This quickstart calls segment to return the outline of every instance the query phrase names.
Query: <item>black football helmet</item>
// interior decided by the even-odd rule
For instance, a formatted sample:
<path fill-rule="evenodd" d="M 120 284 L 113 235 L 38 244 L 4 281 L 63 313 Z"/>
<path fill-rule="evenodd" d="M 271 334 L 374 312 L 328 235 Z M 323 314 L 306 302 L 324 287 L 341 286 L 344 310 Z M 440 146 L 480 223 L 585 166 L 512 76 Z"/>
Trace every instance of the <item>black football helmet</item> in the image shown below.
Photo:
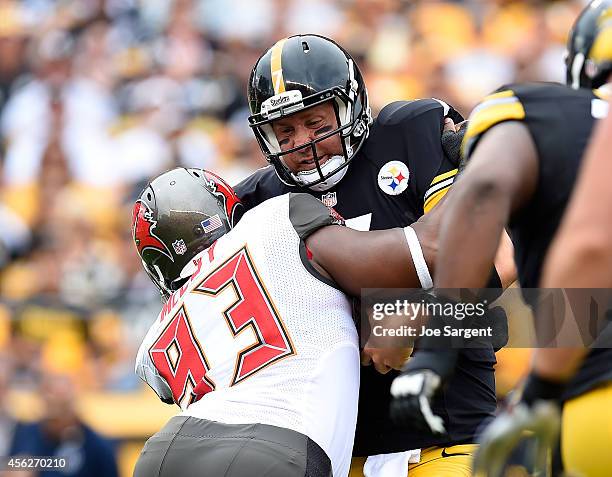
<path fill-rule="evenodd" d="M 583 88 L 595 89 L 606 83 L 608 77 L 612 72 L 612 0 L 594 0 L 584 9 L 574 24 L 570 32 L 567 49 L 566 64 L 566 83 L 574 89 Z"/>
<path fill-rule="evenodd" d="M 367 136 L 372 121 L 366 88 L 360 71 L 350 55 L 332 40 L 321 36 L 309 34 L 288 37 L 279 41 L 262 55 L 253 68 L 248 85 L 248 97 L 251 114 L 249 123 L 267 160 L 273 165 L 280 179 L 287 185 L 308 187 L 319 191 L 329 189 L 342 178 L 350 161 L 354 158 Z M 318 105 L 331 101 L 335 110 L 338 128 L 326 133 L 307 143 L 282 152 L 271 124 L 275 120 Z M 313 170 L 293 173 L 285 165 L 282 157 L 307 147 L 311 148 L 315 165 Z M 317 153 L 317 143 L 335 135 L 340 135 L 344 156 L 334 156 L 322 165 Z"/>
<path fill-rule="evenodd" d="M 192 258 L 210 246 L 233 227 L 241 204 L 231 187 L 215 174 L 201 169 L 176 168 L 162 174 L 149 183 L 140 195 L 134 205 L 132 217 L 132 234 L 138 252 L 147 273 L 165 299 L 187 281 L 193 271 Z"/>

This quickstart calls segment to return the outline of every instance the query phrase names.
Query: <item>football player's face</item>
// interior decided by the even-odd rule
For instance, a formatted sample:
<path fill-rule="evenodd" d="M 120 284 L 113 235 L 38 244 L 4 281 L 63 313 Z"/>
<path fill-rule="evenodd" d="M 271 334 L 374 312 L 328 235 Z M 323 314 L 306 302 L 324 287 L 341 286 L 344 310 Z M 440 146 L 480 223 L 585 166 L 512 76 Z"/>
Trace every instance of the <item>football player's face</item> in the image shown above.
<path fill-rule="evenodd" d="M 334 108 L 330 101 L 291 115 L 273 122 L 272 126 L 282 152 L 310 142 L 338 128 L 337 120 Z M 289 169 L 294 173 L 314 169 L 315 165 L 311 147 L 305 147 L 293 153 L 282 156 L 283 160 Z M 334 135 L 316 144 L 316 153 L 319 159 L 319 164 L 322 165 L 333 156 L 344 154 L 339 133 Z"/>

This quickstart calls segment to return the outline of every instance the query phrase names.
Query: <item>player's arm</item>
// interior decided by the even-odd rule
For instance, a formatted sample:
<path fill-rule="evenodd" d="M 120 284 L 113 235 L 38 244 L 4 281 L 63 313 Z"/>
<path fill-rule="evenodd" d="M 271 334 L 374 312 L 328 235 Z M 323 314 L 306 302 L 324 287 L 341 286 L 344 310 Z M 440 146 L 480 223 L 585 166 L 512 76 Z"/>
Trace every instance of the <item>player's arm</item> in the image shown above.
<path fill-rule="evenodd" d="M 318 200 L 307 194 L 291 194 L 289 198 L 289 218 L 300 240 L 302 262 L 313 275 L 351 295 L 358 296 L 363 288 L 412 288 L 431 287 L 433 283 L 429 271 L 435 259 L 437 230 L 439 214 L 433 213 L 407 228 L 381 231 L 361 232 L 337 225 L 343 220 L 332 210 L 328 209 Z M 378 371 L 385 372 L 392 368 L 400 369 L 409 355 L 408 344 L 403 343 L 397 346 L 388 346 L 383 354 L 371 348 L 368 361 L 372 360 Z"/>
<path fill-rule="evenodd" d="M 533 194 L 538 176 L 538 162 L 536 148 L 526 126 L 520 122 L 508 121 L 497 125 L 487 131 L 476 146 L 460 181 L 456 183 L 451 193 L 448 206 L 441 225 L 437 266 L 435 281 L 436 288 L 481 288 L 485 285 L 495 258 L 502 233 L 512 213 L 526 203 Z"/>
<path fill-rule="evenodd" d="M 498 98 L 491 98 L 493 113 L 480 118 L 474 112 L 465 138 L 473 145 L 468 166 L 447 196 L 445 212 L 441 223 L 435 281 L 436 288 L 483 288 L 487 283 L 495 258 L 502 233 L 511 213 L 526 203 L 533 193 L 538 175 L 538 160 L 535 146 L 526 126 L 511 119 L 520 119 L 520 113 L 524 116 L 523 107 L 508 110 L 511 117 L 503 116 L 507 110 L 498 110 Z M 391 413 L 393 419 L 400 424 L 411 425 L 433 433 L 445 433 L 442 418 L 433 414 L 430 403 L 436 392 L 452 374 L 459 350 L 453 348 L 443 349 L 425 349 L 408 362 L 401 375 L 394 380 L 391 389 L 392 396 Z M 513 102 L 519 100 L 509 97 L 508 93 L 502 93 Z M 501 121 L 490 123 L 492 118 L 498 117 Z"/>
<path fill-rule="evenodd" d="M 138 350 L 135 365 L 135 373 L 157 394 L 161 401 L 167 404 L 175 404 L 171 389 L 165 379 L 159 374 L 150 357 L 148 351 L 152 343 L 155 339 L 159 331 L 159 324 L 161 323 L 158 319 L 149 330 Z"/>
<path fill-rule="evenodd" d="M 495 258 L 495 268 L 497 272 L 504 290 L 517 280 L 518 276 L 518 272 L 514 258 L 514 247 L 508 234 L 505 230 L 502 234 Z"/>
<path fill-rule="evenodd" d="M 362 232 L 344 226 L 344 219 L 333 209 L 329 209 L 313 196 L 302 193 L 289 193 L 289 219 L 300 240 L 300 254 L 303 264 L 313 275 L 351 295 L 358 296 L 363 288 L 421 288 L 424 281 L 426 287 L 432 287 L 431 273 L 437 249 L 436 237 L 441 212 L 423 217 L 411 226 L 404 229 L 399 228 L 381 231 Z"/>
<path fill-rule="evenodd" d="M 412 234 L 411 231 L 398 228 L 380 231 L 360 232 L 347 227 L 329 226 L 320 229 L 307 238 L 306 244 L 312 255 L 312 263 L 323 270 L 348 294 L 358 296 L 363 288 L 421 288 L 421 281 L 417 272 L 420 257 L 413 257 L 413 252 L 419 256 L 418 250 L 409 246 L 406 233 Z M 418 240 L 423 259 L 430 273 L 433 269 L 437 249 L 436 228 L 431 219 L 423 218 L 411 226 Z"/>
<path fill-rule="evenodd" d="M 612 235 L 612 222 L 609 217 L 612 206 L 612 190 L 609 186 L 607 179 L 612 171 L 612 162 L 609 157 L 609 153 L 612 149 L 612 115 L 609 115 L 597 128 L 586 155 L 574 193 L 557 235 L 551 246 L 548 256 L 544 265 L 541 286 L 545 288 L 612 288 L 612 247 L 609 240 Z M 565 381 L 572 376 L 581 363 L 588 350 L 584 348 L 545 348 L 536 350 L 533 363 L 533 372 L 541 377 L 555 381 Z"/>
<path fill-rule="evenodd" d="M 380 113 L 376 121 L 383 131 L 391 136 L 391 141 L 401 137 L 404 150 L 412 152 L 408 156 L 408 164 L 411 174 L 411 180 L 415 185 L 416 190 L 408 189 L 404 194 L 416 194 L 417 203 L 422 202 L 422 210 L 414 210 L 417 217 L 432 210 L 448 191 L 453 182 L 459 164 L 461 140 L 466 128 L 457 129 L 456 124 L 464 123 L 462 116 L 446 103 L 435 99 L 421 99 L 412 101 L 402 101 L 389 104 Z"/>
<path fill-rule="evenodd" d="M 612 284 L 612 249 L 609 238 L 612 233 L 612 223 L 609 219 L 609 212 L 612 205 L 612 190 L 607 183 L 608 172 L 612 172 L 612 164 L 607 153 L 612 147 L 612 115 L 598 127 L 588 150 L 572 197 L 555 239 L 551 245 L 542 271 L 541 288 L 610 288 Z M 482 434 L 480 450 L 475 459 L 475 467 L 490 468 L 492 462 L 500 461 L 499 449 L 510 449 L 517 435 L 527 429 L 541 433 L 538 437 L 542 441 L 542 433 L 554 436 L 558 431 L 558 403 L 567 382 L 579 367 L 588 350 L 584 348 L 541 348 L 535 350 L 532 369 L 524 388 L 521 402 L 510 412 L 503 412 Z M 541 309 L 536 311 L 536 319 L 546 319 Z"/>
<path fill-rule="evenodd" d="M 352 295 L 359 295 L 363 288 L 414 288 L 429 287 L 433 284 L 429 272 L 436 255 L 435 234 L 436 227 L 429 224 L 427 220 L 422 220 L 405 229 L 395 229 L 380 231 L 360 232 L 347 227 L 333 226 L 321 228 L 306 240 L 306 244 L 311 253 L 311 262 L 324 274 L 329 275 L 341 289 Z M 412 352 L 412 344 L 403 339 L 395 340 L 386 337 L 379 341 L 368 341 L 362 352 L 362 364 L 367 365 L 372 363 L 377 371 L 384 374 L 392 369 L 401 369 Z M 405 324 L 406 316 L 399 315 L 395 317 L 387 317 L 386 326 L 392 321 L 399 326 Z"/>

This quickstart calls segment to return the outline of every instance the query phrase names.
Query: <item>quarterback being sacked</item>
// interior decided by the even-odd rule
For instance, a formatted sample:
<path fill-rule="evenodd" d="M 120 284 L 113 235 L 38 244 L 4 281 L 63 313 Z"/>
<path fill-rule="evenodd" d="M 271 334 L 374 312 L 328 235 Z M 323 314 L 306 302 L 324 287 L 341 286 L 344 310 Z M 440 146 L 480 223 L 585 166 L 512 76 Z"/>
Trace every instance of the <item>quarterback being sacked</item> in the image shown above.
<path fill-rule="evenodd" d="M 377 230 L 408 226 L 433 209 L 450 188 L 457 173 L 459 134 L 443 130 L 454 121 L 462 121 L 460 115 L 444 102 L 433 99 L 394 102 L 384 107 L 374 120 L 371 115 L 365 83 L 358 67 L 349 54 L 332 40 L 315 35 L 299 35 L 280 40 L 262 55 L 253 68 L 248 87 L 251 127 L 270 166 L 261 169 L 236 186 L 236 192 L 247 210 L 268 199 L 290 192 L 308 193 L 337 210 L 346 220 L 347 226 L 360 230 Z M 442 467 L 449 465 L 452 476 L 470 474 L 470 458 L 477 430 L 494 415 L 496 404 L 494 373 L 495 355 L 492 349 L 462 350 L 458 370 L 436 397 L 433 407 L 444 418 L 449 434 L 433 435 L 411 426 L 395 426 L 389 418 L 390 386 L 397 373 L 388 366 L 362 367 L 358 421 L 354 454 L 362 457 L 424 448 L 419 469 L 409 470 L 416 475 L 440 475 Z M 395 456 L 403 459 L 403 473 L 408 472 L 408 456 Z M 420 349 L 414 352 L 429 360 L 427 351 Z M 369 460 L 389 461 L 388 455 Z M 499 286 L 499 278 L 491 286 Z M 424 281 L 423 288 L 432 284 Z"/>
<path fill-rule="evenodd" d="M 418 287 L 417 269 L 423 274 L 434 257 L 436 247 L 421 249 L 419 240 L 433 244 L 428 218 L 408 228 L 365 233 L 339 226 L 343 218 L 308 194 L 288 194 L 269 200 L 245 214 L 230 232 L 239 202 L 230 187 L 217 177 L 203 170 L 178 168 L 158 176 L 142 193 L 133 210 L 133 236 L 144 267 L 167 300 L 139 349 L 135 371 L 167 403 L 177 403 L 183 411 L 145 444 L 135 470 L 135 477 L 204 475 L 211 476 L 347 476 L 349 469 L 356 422 L 359 384 L 359 347 L 349 299 L 344 292 L 354 295 L 368 287 Z"/>

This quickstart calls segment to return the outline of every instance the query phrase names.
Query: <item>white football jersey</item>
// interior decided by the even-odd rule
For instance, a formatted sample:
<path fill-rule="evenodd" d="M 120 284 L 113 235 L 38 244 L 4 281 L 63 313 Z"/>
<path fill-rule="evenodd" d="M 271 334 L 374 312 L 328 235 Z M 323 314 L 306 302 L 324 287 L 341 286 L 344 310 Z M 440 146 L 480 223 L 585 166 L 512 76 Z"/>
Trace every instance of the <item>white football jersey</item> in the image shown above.
<path fill-rule="evenodd" d="M 180 404 L 183 414 L 228 424 L 259 423 L 291 429 L 306 435 L 320 445 L 330 458 L 335 476 L 347 476 L 349 471 L 356 422 L 359 382 L 359 353 L 357 332 L 352 317 L 349 299 L 314 270 L 308 259 L 303 239 L 322 226 L 334 223 L 336 219 L 318 200 L 306 194 L 289 194 L 268 200 L 245 214 L 237 226 L 194 260 L 195 272 L 187 283 L 172 296 L 147 334 L 138 352 L 135 372 L 165 401 Z"/>

